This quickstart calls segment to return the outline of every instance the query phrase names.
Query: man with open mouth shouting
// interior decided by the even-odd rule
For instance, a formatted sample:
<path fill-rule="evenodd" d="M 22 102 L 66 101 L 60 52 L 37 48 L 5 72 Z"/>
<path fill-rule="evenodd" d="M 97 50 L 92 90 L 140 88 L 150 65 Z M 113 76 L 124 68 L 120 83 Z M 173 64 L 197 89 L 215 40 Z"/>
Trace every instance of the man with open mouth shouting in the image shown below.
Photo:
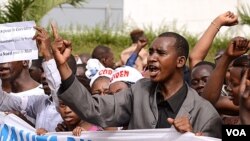
<path fill-rule="evenodd" d="M 72 49 L 71 45 L 63 45 L 66 47 L 62 50 L 60 45 L 52 47 L 56 61 L 62 80 L 62 84 L 59 90 L 58 95 L 63 101 L 83 119 L 86 119 L 87 121 L 102 127 L 113 127 L 128 126 L 128 129 L 139 129 L 162 128 L 173 128 L 182 133 L 187 132 L 202 133 L 202 135 L 220 138 L 221 136 L 221 120 L 219 115 L 212 105 L 207 101 L 199 96 L 196 91 L 191 88 L 184 82 L 183 71 L 188 56 L 189 48 L 187 40 L 182 36 L 173 32 L 166 32 L 159 35 L 153 42 L 149 50 L 148 65 L 150 78 L 143 78 L 138 81 L 129 88 L 123 90 L 113 95 L 107 95 L 103 96 L 97 95 L 92 96 L 88 91 L 74 76 L 68 66 L 66 60 Z M 54 37 L 58 36 L 55 28 L 54 33 Z"/>

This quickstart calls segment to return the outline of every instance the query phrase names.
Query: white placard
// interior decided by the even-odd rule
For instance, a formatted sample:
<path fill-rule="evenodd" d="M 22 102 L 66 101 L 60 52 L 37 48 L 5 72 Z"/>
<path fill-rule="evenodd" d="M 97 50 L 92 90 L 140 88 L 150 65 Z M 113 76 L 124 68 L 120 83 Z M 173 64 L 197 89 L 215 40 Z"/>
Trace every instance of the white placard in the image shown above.
<path fill-rule="evenodd" d="M 18 22 L 12 23 L 0 24 L 0 63 L 1 63 L 24 60 L 30 60 L 37 59 L 38 57 L 38 51 L 35 40 L 32 40 L 36 32 L 36 30 L 32 27 L 36 26 L 34 21 L 26 21 L 24 22 Z"/>

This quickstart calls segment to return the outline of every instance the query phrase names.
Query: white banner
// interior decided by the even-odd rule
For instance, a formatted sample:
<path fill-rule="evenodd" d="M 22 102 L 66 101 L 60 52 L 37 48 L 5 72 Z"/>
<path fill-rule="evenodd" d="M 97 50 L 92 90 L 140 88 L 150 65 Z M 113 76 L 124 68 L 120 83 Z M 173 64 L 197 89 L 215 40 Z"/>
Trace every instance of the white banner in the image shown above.
<path fill-rule="evenodd" d="M 72 132 L 50 132 L 43 136 L 39 136 L 35 134 L 35 129 L 23 121 L 19 118 L 12 114 L 6 115 L 2 113 L 0 116 L 0 122 L 1 126 L 0 131 L 0 140 L 3 141 L 129 141 L 185 141 L 221 141 L 221 139 L 214 138 L 202 136 L 196 136 L 192 133 L 188 132 L 183 134 L 176 132 L 174 128 L 168 129 L 153 129 L 135 130 L 131 130 L 109 131 L 83 131 L 80 137 L 72 136 Z"/>
<path fill-rule="evenodd" d="M 32 27 L 36 26 L 34 21 L 26 21 L 24 22 L 18 22 L 12 23 L 0 24 L 0 63 L 15 61 L 37 59 L 38 57 L 38 50 L 36 45 L 36 41 L 32 39 L 35 34 L 36 30 Z"/>

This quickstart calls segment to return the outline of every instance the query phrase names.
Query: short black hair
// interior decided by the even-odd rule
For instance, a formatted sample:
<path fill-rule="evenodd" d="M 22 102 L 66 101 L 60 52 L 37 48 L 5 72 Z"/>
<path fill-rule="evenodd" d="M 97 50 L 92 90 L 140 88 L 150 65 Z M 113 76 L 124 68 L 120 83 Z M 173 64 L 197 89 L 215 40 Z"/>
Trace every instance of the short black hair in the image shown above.
<path fill-rule="evenodd" d="M 130 37 L 133 43 L 137 43 L 141 36 L 142 37 L 144 35 L 144 31 L 140 29 L 134 29 L 134 30 L 130 32 Z"/>
<path fill-rule="evenodd" d="M 179 56 L 185 56 L 187 60 L 189 52 L 189 45 L 187 41 L 184 37 L 177 33 L 173 32 L 165 32 L 161 34 L 157 37 L 172 37 L 176 39 L 176 44 L 175 42 L 176 49 L 178 53 Z"/>
<path fill-rule="evenodd" d="M 107 54 L 112 50 L 110 48 L 104 45 L 99 45 L 95 47 L 93 51 L 91 57 L 92 55 L 92 58 L 100 60 L 103 58 L 106 58 Z"/>
<path fill-rule="evenodd" d="M 202 65 L 207 65 L 212 67 L 212 69 L 216 69 L 215 68 L 216 65 L 214 63 L 206 61 L 202 61 L 198 63 L 192 68 L 195 68 Z"/>
<path fill-rule="evenodd" d="M 234 67 L 242 68 L 241 69 L 240 77 L 242 78 L 244 74 L 245 70 L 244 68 L 250 68 L 250 55 L 240 55 L 242 56 L 238 57 L 235 59 L 234 60 L 232 64 L 233 68 Z"/>
<path fill-rule="evenodd" d="M 37 67 L 38 68 L 42 68 L 43 58 L 42 56 L 38 56 L 38 59 L 32 60 L 32 62 L 31 66 Z"/>
<path fill-rule="evenodd" d="M 232 66 L 235 67 L 248 67 L 249 69 L 250 65 L 250 56 L 248 55 L 240 55 L 242 56 L 238 57 L 233 61 Z"/>

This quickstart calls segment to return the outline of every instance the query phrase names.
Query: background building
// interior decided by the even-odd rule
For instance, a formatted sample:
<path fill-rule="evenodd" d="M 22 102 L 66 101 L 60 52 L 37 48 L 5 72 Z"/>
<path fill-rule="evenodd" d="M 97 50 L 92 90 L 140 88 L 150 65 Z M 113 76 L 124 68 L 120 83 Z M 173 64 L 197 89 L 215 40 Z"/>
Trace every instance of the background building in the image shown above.
<path fill-rule="evenodd" d="M 77 8 L 71 6 L 66 4 L 56 8 L 52 9 L 47 15 L 42 18 L 41 23 L 42 26 L 48 26 L 51 21 L 56 21 L 60 27 L 65 29 L 77 27 L 93 27 L 97 26 L 107 28 L 135 27 L 144 28 L 148 28 L 157 29 L 165 27 L 173 27 L 177 29 L 184 29 L 191 33 L 199 33 L 203 32 L 206 28 L 216 16 L 224 12 L 229 11 L 237 12 L 237 8 L 241 5 L 250 5 L 250 0 L 86 0 L 83 5 Z M 236 26 L 230 29 L 235 33 L 240 34 L 249 33 L 250 30 L 249 27 Z M 5 3 L 9 0 L 0 0 L 0 4 Z M 227 30 L 227 28 L 222 28 L 220 34 Z"/>
<path fill-rule="evenodd" d="M 69 5 L 63 5 L 62 8 L 55 8 L 48 13 L 42 20 L 41 23 L 43 26 L 47 26 L 50 21 L 53 20 L 57 22 L 59 26 L 65 28 L 71 26 L 71 27 L 78 26 L 86 27 L 103 26 L 106 28 L 109 27 L 115 28 L 116 27 L 120 27 L 123 25 L 144 28 L 144 27 L 156 29 L 166 26 L 174 27 L 178 29 L 184 29 L 192 33 L 199 33 L 203 32 L 213 19 L 218 15 L 224 12 L 229 11 L 237 12 L 237 9 L 241 4 L 246 5 L 246 4 L 250 5 L 250 0 L 87 0 L 82 6 L 78 8 L 74 8 Z M 232 30 L 238 34 L 244 34 L 247 30 L 249 33 L 249 28 L 240 26 L 241 27 L 237 26 Z M 228 28 L 223 28 L 222 30 L 226 31 Z"/>

